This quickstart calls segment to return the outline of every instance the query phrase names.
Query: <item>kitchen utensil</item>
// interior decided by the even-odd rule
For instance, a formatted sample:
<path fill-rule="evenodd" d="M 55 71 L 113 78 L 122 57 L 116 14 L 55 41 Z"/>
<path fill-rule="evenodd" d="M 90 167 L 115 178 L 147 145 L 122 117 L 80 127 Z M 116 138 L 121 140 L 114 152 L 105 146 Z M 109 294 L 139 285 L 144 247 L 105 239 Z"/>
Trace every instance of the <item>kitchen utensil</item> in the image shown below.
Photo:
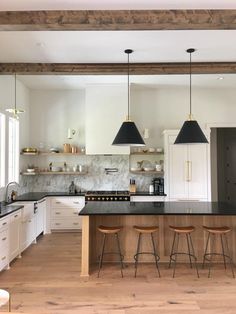
<path fill-rule="evenodd" d="M 141 168 L 139 167 L 131 167 L 131 171 L 141 171 Z"/>
<path fill-rule="evenodd" d="M 34 173 L 35 171 L 35 169 L 33 168 L 28 168 L 27 171 L 29 173 Z"/>
<path fill-rule="evenodd" d="M 57 148 L 52 147 L 51 149 L 50 147 L 50 152 L 53 153 L 59 153 L 59 149 Z"/>
<path fill-rule="evenodd" d="M 155 171 L 155 168 L 153 167 L 144 167 L 144 169 L 143 167 L 144 171 Z"/>
<path fill-rule="evenodd" d="M 63 149 L 64 153 L 70 153 L 71 151 L 71 145 L 67 143 L 63 144 Z"/>
<path fill-rule="evenodd" d="M 22 151 L 24 153 L 37 153 L 38 152 L 37 148 L 27 147 L 25 148 L 23 148 Z"/>
<path fill-rule="evenodd" d="M 77 147 L 75 146 L 71 146 L 71 152 L 73 153 L 77 153 Z"/>

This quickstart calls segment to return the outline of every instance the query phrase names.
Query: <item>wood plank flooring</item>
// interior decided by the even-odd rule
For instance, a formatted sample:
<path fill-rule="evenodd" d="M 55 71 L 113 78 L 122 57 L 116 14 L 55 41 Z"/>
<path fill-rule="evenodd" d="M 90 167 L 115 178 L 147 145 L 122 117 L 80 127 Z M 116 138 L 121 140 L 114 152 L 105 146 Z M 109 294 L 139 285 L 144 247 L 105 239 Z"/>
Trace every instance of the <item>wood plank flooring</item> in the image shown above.
<path fill-rule="evenodd" d="M 24 252 L 22 258 L 14 261 L 10 270 L 0 273 L 0 288 L 9 290 L 12 295 L 12 311 L 19 313 L 66 314 L 70 313 L 85 314 L 89 313 L 120 314 L 154 313 L 163 314 L 214 314 L 230 314 L 236 313 L 236 280 L 232 278 L 230 267 L 225 271 L 222 264 L 214 265 L 212 272 L 212 278 L 207 279 L 207 270 L 200 270 L 200 279 L 197 279 L 195 271 L 186 264 L 177 265 L 176 278 L 172 280 L 172 270 L 167 269 L 167 264 L 160 264 L 162 278 L 158 278 L 154 263 L 140 265 L 137 278 L 133 278 L 134 272 L 133 264 L 126 265 L 123 280 L 120 276 L 119 265 L 114 264 L 105 265 L 101 272 L 101 278 L 97 278 L 96 267 L 89 278 L 80 278 L 81 247 L 81 233 L 55 233 L 50 235 L 46 235 L 38 239 L 38 243 L 33 245 Z"/>

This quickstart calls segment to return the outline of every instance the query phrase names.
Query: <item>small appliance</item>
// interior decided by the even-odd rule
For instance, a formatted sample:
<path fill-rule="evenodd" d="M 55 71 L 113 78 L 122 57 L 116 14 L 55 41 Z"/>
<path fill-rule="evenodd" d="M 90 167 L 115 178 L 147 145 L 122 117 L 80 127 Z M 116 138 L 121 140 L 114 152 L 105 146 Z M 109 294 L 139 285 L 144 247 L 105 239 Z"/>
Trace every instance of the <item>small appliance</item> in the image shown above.
<path fill-rule="evenodd" d="M 164 178 L 160 177 L 159 178 L 155 178 L 153 179 L 154 193 L 156 195 L 165 195 L 164 192 Z"/>

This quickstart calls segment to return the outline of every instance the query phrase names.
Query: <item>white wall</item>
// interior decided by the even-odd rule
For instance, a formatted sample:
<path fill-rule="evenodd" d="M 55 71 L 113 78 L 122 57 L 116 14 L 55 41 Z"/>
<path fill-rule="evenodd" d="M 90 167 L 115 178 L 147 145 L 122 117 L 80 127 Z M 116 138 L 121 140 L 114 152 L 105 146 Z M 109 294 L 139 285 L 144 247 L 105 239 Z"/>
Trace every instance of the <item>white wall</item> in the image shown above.
<path fill-rule="evenodd" d="M 162 131 L 165 129 L 179 129 L 187 117 L 189 110 L 189 89 L 182 87 L 171 87 L 145 88 L 137 86 L 133 86 L 132 90 L 131 107 L 132 117 L 141 131 L 145 128 L 150 128 L 150 138 L 146 140 L 147 146 L 154 147 L 163 146 L 163 142 Z M 223 122 L 228 123 L 236 123 L 236 104 L 235 106 L 236 93 L 236 89 L 218 88 L 198 88 L 193 88 L 192 98 L 194 119 L 195 118 L 204 129 L 207 123 Z"/>
<path fill-rule="evenodd" d="M 40 143 L 43 143 L 45 151 L 52 147 L 57 147 L 62 148 L 64 143 L 68 143 L 79 146 L 85 146 L 85 136 L 84 132 L 85 128 L 84 122 L 85 118 L 85 102 L 84 104 L 85 95 L 84 91 L 80 90 L 30 90 L 30 144 L 35 147 L 39 147 Z M 68 128 L 76 129 L 76 133 L 72 140 L 67 140 L 67 132 Z"/>
<path fill-rule="evenodd" d="M 29 92 L 28 88 L 23 85 L 18 79 L 17 81 L 17 100 L 16 98 L 17 107 L 25 110 L 25 113 L 21 114 L 19 119 L 20 133 L 20 147 L 29 146 Z M 0 111 L 5 114 L 10 115 L 4 110 L 6 109 L 14 107 L 15 98 L 14 97 L 15 90 L 14 89 L 14 76 L 3 75 L 5 76 L 0 76 Z M 0 189 L 0 202 L 4 197 L 5 189 Z M 20 159 L 20 168 L 25 165 L 25 160 Z"/>

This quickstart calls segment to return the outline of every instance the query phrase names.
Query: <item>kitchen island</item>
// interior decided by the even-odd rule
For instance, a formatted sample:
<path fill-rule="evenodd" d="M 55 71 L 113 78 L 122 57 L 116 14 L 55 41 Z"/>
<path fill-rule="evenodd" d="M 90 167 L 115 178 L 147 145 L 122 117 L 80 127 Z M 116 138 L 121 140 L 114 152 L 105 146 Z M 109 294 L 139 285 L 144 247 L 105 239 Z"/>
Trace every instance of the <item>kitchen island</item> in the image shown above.
<path fill-rule="evenodd" d="M 160 262 L 168 262 L 173 238 L 173 232 L 169 229 L 169 225 L 183 226 L 192 225 L 196 228 L 192 235 L 195 251 L 198 261 L 202 261 L 207 236 L 202 227 L 203 225 L 210 226 L 228 226 L 232 228 L 232 232 L 228 234 L 229 246 L 232 253 L 233 261 L 236 262 L 236 251 L 235 247 L 236 241 L 236 205 L 231 203 L 217 202 L 137 202 L 114 202 L 88 202 L 80 213 L 83 218 L 82 227 L 82 243 L 81 276 L 88 276 L 91 271 L 91 266 L 97 263 L 103 236 L 96 230 L 99 225 L 116 226 L 124 226 L 119 235 L 123 255 L 124 253 L 124 262 L 134 262 L 133 256 L 135 253 L 137 241 L 137 233 L 133 229 L 133 225 L 149 226 L 154 225 L 159 226 L 159 231 L 155 234 L 155 238 L 160 256 Z M 143 244 L 146 250 L 151 250 L 151 245 L 149 237 L 143 239 Z M 146 262 L 152 261 L 152 257 L 143 255 L 141 261 Z M 108 239 L 107 244 L 108 251 L 113 245 L 112 239 Z M 111 262 L 115 261 L 115 256 L 111 256 L 106 260 Z M 183 243 L 183 249 L 185 249 L 185 241 L 179 245 L 180 250 Z M 220 243 L 216 243 L 216 249 L 220 249 Z"/>

